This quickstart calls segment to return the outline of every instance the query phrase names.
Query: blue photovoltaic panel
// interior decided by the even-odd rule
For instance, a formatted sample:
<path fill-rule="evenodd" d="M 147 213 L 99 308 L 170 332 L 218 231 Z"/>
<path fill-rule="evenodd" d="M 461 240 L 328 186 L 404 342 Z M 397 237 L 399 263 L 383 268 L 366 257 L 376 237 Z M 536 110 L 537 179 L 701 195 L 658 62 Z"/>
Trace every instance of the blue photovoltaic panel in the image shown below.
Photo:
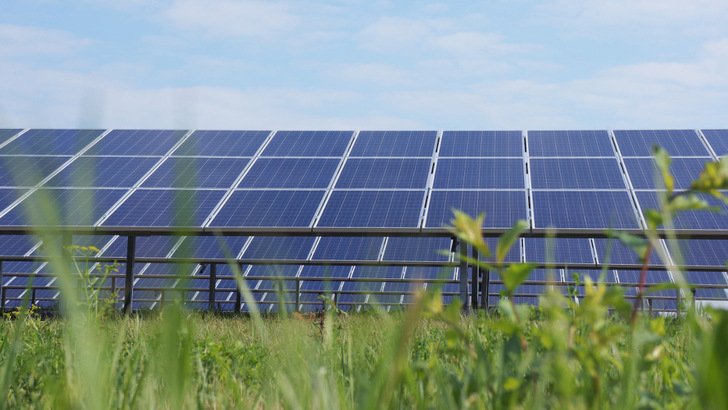
<path fill-rule="evenodd" d="M 66 162 L 71 157 L 67 156 L 0 156 L 0 185 L 11 187 L 31 187 L 36 185 Z"/>
<path fill-rule="evenodd" d="M 0 235 L 0 255 L 5 256 L 22 256 L 26 254 L 39 242 L 36 237 L 27 235 Z M 8 271 L 7 267 L 4 267 L 4 271 Z"/>
<path fill-rule="evenodd" d="M 184 130 L 112 130 L 99 142 L 89 149 L 86 155 L 119 155 L 142 156 L 160 156 L 166 154 L 188 132 Z"/>
<path fill-rule="evenodd" d="M 286 237 L 262 236 L 254 238 L 242 256 L 243 259 L 274 259 L 305 260 L 308 256 L 315 239 L 314 237 L 298 237 L 292 236 Z"/>
<path fill-rule="evenodd" d="M 374 156 L 385 157 L 389 156 L 424 157 L 431 157 L 434 151 L 437 135 L 437 131 L 361 131 L 358 136 L 349 156 Z"/>
<path fill-rule="evenodd" d="M 431 159 L 385 159 L 349 158 L 346 163 L 337 182 L 336 187 L 342 189 L 361 188 L 384 189 L 392 188 L 411 189 L 425 189 L 429 175 Z"/>
<path fill-rule="evenodd" d="M 524 153 L 524 143 L 521 131 L 444 131 L 441 141 L 439 152 L 439 157 L 522 157 Z"/>
<path fill-rule="evenodd" d="M 525 253 L 527 262 L 545 263 L 548 262 L 568 264 L 593 264 L 594 260 L 592 254 L 590 240 L 586 238 L 525 238 Z"/>
<path fill-rule="evenodd" d="M 166 188 L 230 188 L 250 160 L 243 158 L 167 158 L 149 177 L 142 185 L 143 187 Z"/>
<path fill-rule="evenodd" d="M 378 237 L 322 237 L 316 249 L 312 258 L 314 260 L 370 260 L 368 261 L 378 260 L 382 244 L 384 238 Z"/>
<path fill-rule="evenodd" d="M 713 197 L 707 196 L 703 196 L 709 205 L 718 208 L 718 212 L 714 212 L 706 210 L 682 211 L 678 212 L 673 221 L 675 229 L 684 230 L 696 229 L 703 230 L 724 230 L 728 228 L 728 207 L 719 200 Z M 635 192 L 643 212 L 648 209 L 659 209 L 658 200 L 656 191 Z"/>
<path fill-rule="evenodd" d="M 624 191 L 533 191 L 534 220 L 536 228 L 579 229 L 639 229 L 628 193 Z"/>
<path fill-rule="evenodd" d="M 46 186 L 61 187 L 131 187 L 157 162 L 158 158 L 107 157 L 89 157 L 83 156 L 76 159 L 59 173 L 46 183 Z"/>
<path fill-rule="evenodd" d="M 307 156 L 330 157 L 341 157 L 345 152 L 353 135 L 353 131 L 278 131 L 273 137 L 262 154 L 262 156 Z"/>
<path fill-rule="evenodd" d="M 0 143 L 4 142 L 10 138 L 14 136 L 21 131 L 23 130 L 21 129 L 0 129 Z"/>
<path fill-rule="evenodd" d="M 341 160 L 339 159 L 305 158 L 259 158 L 253 165 L 242 180 L 238 188 L 327 188 Z"/>
<path fill-rule="evenodd" d="M 166 227 L 177 226 L 200 226 L 205 220 L 224 195 L 225 191 L 202 190 L 198 191 L 188 190 L 177 190 L 141 189 L 134 192 L 102 225 L 107 226 L 147 227 L 158 226 Z"/>
<path fill-rule="evenodd" d="M 433 189 L 523 189 L 525 185 L 524 178 L 525 178 L 524 167 L 522 159 L 439 159 L 435 173 Z"/>
<path fill-rule="evenodd" d="M 703 272 L 689 271 L 684 273 L 687 283 L 703 285 L 722 285 L 728 287 L 728 281 L 727 283 L 723 272 Z M 714 289 L 697 289 L 695 295 L 696 298 L 705 298 L 724 299 L 728 298 L 725 288 L 718 288 Z"/>
<path fill-rule="evenodd" d="M 672 298 L 667 300 L 661 299 L 654 299 L 652 302 L 653 309 L 661 310 L 668 309 L 676 309 L 676 302 L 673 298 L 677 296 L 675 290 L 664 290 L 662 291 L 652 292 L 647 295 L 648 300 L 650 296 L 667 297 Z M 639 284 L 641 272 L 637 270 L 619 270 L 617 273 L 620 284 Z M 647 272 L 645 284 L 671 283 L 670 277 L 666 271 L 650 270 Z M 625 287 L 625 295 L 634 296 L 637 294 L 637 287 Z M 649 302 L 644 301 L 646 306 Z"/>
<path fill-rule="evenodd" d="M 713 129 L 709 130 L 701 130 L 714 152 L 719 156 L 723 156 L 728 154 L 728 130 L 724 129 Z"/>
<path fill-rule="evenodd" d="M 421 206 L 424 196 L 424 191 L 334 191 L 331 196 L 322 214 L 318 224 L 319 227 L 409 227 L 414 228 L 418 226 Z"/>
<path fill-rule="evenodd" d="M 189 138 L 174 151 L 173 155 L 178 156 L 227 156 L 252 157 L 257 151 L 270 133 L 270 131 L 232 131 L 210 130 L 197 130 L 192 133 Z"/>
<path fill-rule="evenodd" d="M 521 262 L 521 250 L 520 241 L 516 241 L 511 247 L 505 257 L 503 262 L 510 263 Z M 483 261 L 492 260 L 496 257 L 495 253 L 499 242 L 499 238 L 495 237 L 485 237 L 484 241 L 490 250 L 492 254 L 490 259 L 484 255 L 478 255 L 479 260 Z M 472 256 L 472 246 L 469 245 L 468 256 Z M 459 254 L 460 250 L 456 250 L 456 254 Z"/>
<path fill-rule="evenodd" d="M 70 239 L 71 241 L 71 245 L 81 247 L 94 247 L 100 250 L 114 237 L 107 235 L 72 235 Z M 60 241 L 60 236 L 57 241 L 49 243 L 44 243 L 31 254 L 34 256 L 46 255 L 50 252 L 47 252 L 48 246 L 55 247 L 57 251 L 62 245 Z M 78 248 L 74 253 L 75 256 L 85 256 L 87 252 L 91 256 L 97 256 L 98 254 L 92 251 L 83 251 Z"/>
<path fill-rule="evenodd" d="M 652 158 L 624 158 L 626 169 L 632 183 L 632 186 L 636 189 L 665 189 L 664 183 Z M 711 162 L 711 158 L 672 158 L 670 168 L 669 168 L 674 178 L 675 189 L 686 189 L 690 187 L 691 182 L 698 178 L 706 163 Z"/>
<path fill-rule="evenodd" d="M 11 211 L 0 219 L 0 225 L 20 225 L 83 226 L 90 227 L 126 192 L 125 190 L 105 189 L 94 190 L 86 189 L 41 189 L 32 194 Z M 47 212 L 51 208 L 56 212 Z"/>
<path fill-rule="evenodd" d="M 641 265 L 637 255 L 634 250 L 625 245 L 617 239 L 594 238 L 598 261 L 601 264 L 616 265 Z M 650 265 L 660 265 L 661 263 L 655 252 L 651 252 Z"/>
<path fill-rule="evenodd" d="M 76 154 L 104 132 L 104 130 L 42 129 L 31 129 L 1 149 L 0 154 L 50 155 L 74 155 Z"/>
<path fill-rule="evenodd" d="M 672 156 L 698 156 L 705 157 L 710 155 L 698 135 L 692 130 L 622 130 L 624 131 L 613 131 L 622 156 L 647 156 L 651 157 L 653 154 L 653 146 L 660 146 Z"/>
<path fill-rule="evenodd" d="M 682 265 L 693 266 L 708 266 L 725 267 L 728 260 L 728 241 L 724 240 L 678 240 L 677 242 L 680 249 L 680 253 L 682 257 Z M 671 255 L 676 264 L 680 264 L 676 253 L 671 246 Z"/>
<path fill-rule="evenodd" d="M 608 132 L 600 130 L 585 130 L 583 131 L 528 131 L 528 148 L 530 157 L 551 157 L 555 156 L 576 157 L 614 156 L 615 154 Z"/>
<path fill-rule="evenodd" d="M 474 217 L 485 211 L 484 227 L 493 228 L 510 228 L 519 219 L 527 220 L 526 199 L 525 192 L 521 191 L 432 191 L 430 199 L 427 221 L 425 226 L 431 228 L 440 228 L 451 225 L 451 221 L 454 217 L 453 209 L 460 210 Z"/>
<path fill-rule="evenodd" d="M 530 159 L 531 184 L 533 189 L 626 189 L 617 159 L 580 159 Z"/>
<path fill-rule="evenodd" d="M 185 239 L 173 255 L 173 257 L 186 258 L 223 259 L 236 258 L 249 237 L 243 236 L 190 236 Z"/>
<path fill-rule="evenodd" d="M 234 192 L 212 221 L 211 226 L 232 227 L 304 227 L 309 226 L 324 195 L 325 191 L 313 190 L 298 191 L 284 190 L 239 190 Z"/>
<path fill-rule="evenodd" d="M 370 266 L 356 266 L 353 272 L 352 278 L 375 278 L 388 279 L 401 278 L 402 274 L 402 267 Z M 351 282 L 345 281 L 342 290 L 347 291 L 370 292 L 381 292 L 384 282 Z M 375 304 L 379 302 L 386 303 L 392 302 L 384 300 L 382 295 L 370 295 L 368 299 L 365 293 L 358 294 L 353 294 L 353 299 L 354 303 L 366 303 Z"/>
<path fill-rule="evenodd" d="M 451 251 L 452 239 L 445 237 L 389 237 L 384 253 L 383 260 L 388 261 L 439 261 L 444 262 L 448 260 L 448 256 L 441 253 L 441 251 Z"/>

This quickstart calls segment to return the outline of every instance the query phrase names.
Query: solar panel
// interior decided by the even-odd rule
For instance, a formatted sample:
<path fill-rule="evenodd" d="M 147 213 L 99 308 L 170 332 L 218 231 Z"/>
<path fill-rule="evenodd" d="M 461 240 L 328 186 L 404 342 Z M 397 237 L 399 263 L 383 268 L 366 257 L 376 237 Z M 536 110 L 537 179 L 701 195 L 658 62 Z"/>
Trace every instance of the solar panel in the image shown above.
<path fill-rule="evenodd" d="M 714 197 L 707 196 L 703 196 L 710 206 L 718 207 L 721 212 L 713 212 L 706 210 L 686 211 L 682 211 L 677 214 L 673 221 L 675 229 L 682 230 L 698 229 L 699 230 L 721 230 L 728 226 L 728 207 Z M 659 209 L 657 191 L 638 191 L 636 194 L 637 198 L 643 212 L 649 209 Z"/>
<path fill-rule="evenodd" d="M 394 188 L 411 189 L 425 189 L 429 175 L 431 159 L 387 159 L 349 158 L 346 163 L 337 182 L 336 187 L 341 189 L 360 188 L 383 189 Z"/>
<path fill-rule="evenodd" d="M 677 243 L 680 249 L 680 254 L 683 259 L 683 264 L 689 266 L 706 266 L 725 267 L 728 260 L 728 241 L 724 240 L 678 240 Z M 676 263 L 679 263 L 676 253 L 671 247 L 671 254 Z"/>
<path fill-rule="evenodd" d="M 524 191 L 432 191 L 428 208 L 426 227 L 433 228 L 439 228 L 449 225 L 454 216 L 452 210 L 457 209 L 474 216 L 485 211 L 484 227 L 493 228 L 510 228 L 519 219 L 527 219 L 526 203 L 527 199 Z"/>
<path fill-rule="evenodd" d="M 509 156 L 518 157 L 522 157 L 524 152 L 524 143 L 521 131 L 444 131 L 442 137 L 439 152 L 439 157 L 504 157 Z"/>
<path fill-rule="evenodd" d="M 122 205 L 114 211 L 108 219 L 101 224 L 106 227 L 153 227 L 157 226 L 168 227 L 183 226 L 188 227 L 201 225 L 226 192 L 213 190 L 172 190 L 150 189 L 139 189 L 126 199 Z"/>
<path fill-rule="evenodd" d="M 184 130 L 112 130 L 100 141 L 88 150 L 87 155 L 119 155 L 142 156 L 160 156 L 166 153 L 188 133 Z"/>
<path fill-rule="evenodd" d="M 318 223 L 318 227 L 417 227 L 419 223 L 420 210 L 424 196 L 424 191 L 337 191 L 333 192 L 324 210 Z"/>
<path fill-rule="evenodd" d="M 14 136 L 21 131 L 23 130 L 21 129 L 0 129 L 0 143 L 4 142 Z"/>
<path fill-rule="evenodd" d="M 230 188 L 250 160 L 243 158 L 167 158 L 149 177 L 142 185 L 143 187 L 164 188 Z"/>
<path fill-rule="evenodd" d="M 663 299 L 656 299 L 652 301 L 653 308 L 661 310 L 668 309 L 676 309 L 676 301 L 672 298 L 676 297 L 676 291 L 668 291 L 663 291 L 652 292 L 647 294 L 648 299 L 655 296 L 664 298 L 666 297 L 671 298 L 667 300 Z M 671 281 L 667 272 L 658 270 L 649 270 L 647 273 L 645 283 L 649 284 L 670 283 Z M 639 284 L 641 272 L 637 270 L 633 271 L 619 270 L 617 274 L 620 283 Z M 625 287 L 625 294 L 632 296 L 637 295 L 637 287 Z M 648 307 L 649 301 L 643 303 Z"/>
<path fill-rule="evenodd" d="M 225 156 L 252 157 L 258 150 L 270 133 L 270 131 L 233 131 L 211 130 L 197 130 L 192 133 L 189 138 L 174 151 L 173 155 L 178 156 Z"/>
<path fill-rule="evenodd" d="M 612 156 L 615 155 L 609 135 L 607 131 L 597 130 L 586 130 L 582 131 L 528 131 L 528 148 L 530 157 L 550 157 L 554 156 L 575 157 Z"/>
<path fill-rule="evenodd" d="M 322 237 L 316 249 L 312 258 L 314 260 L 347 260 L 374 261 L 379 259 L 379 255 L 384 237 Z"/>
<path fill-rule="evenodd" d="M 595 229 L 599 230 L 610 229 L 639 229 L 632 207 L 630 198 L 627 191 L 533 191 L 534 222 L 536 227 L 541 228 L 553 227 L 559 229 Z"/>
<path fill-rule="evenodd" d="M 437 131 L 361 131 L 358 136 L 349 156 L 374 156 L 383 157 L 388 156 L 425 157 L 431 157 L 433 153 L 437 136 Z"/>
<path fill-rule="evenodd" d="M 22 256 L 29 252 L 38 243 L 38 239 L 33 236 L 27 235 L 0 235 L 0 256 Z M 6 272 L 7 268 L 5 268 Z"/>
<path fill-rule="evenodd" d="M 189 236 L 183 241 L 181 245 L 174 253 L 171 257 L 178 258 L 192 258 L 215 259 L 221 259 L 236 258 L 237 256 L 248 239 L 248 237 L 242 236 Z"/>
<path fill-rule="evenodd" d="M 638 257 L 635 251 L 625 245 L 620 241 L 616 239 L 595 238 L 594 241 L 599 263 L 613 265 L 640 265 L 643 263 L 637 259 Z M 656 252 L 652 252 L 649 264 L 652 265 L 660 265 L 662 264 Z"/>
<path fill-rule="evenodd" d="M 314 237 L 296 237 L 290 236 L 286 237 L 264 236 L 254 238 L 242 256 L 243 259 L 275 259 L 304 260 L 307 258 L 315 239 Z"/>
<path fill-rule="evenodd" d="M 433 188 L 438 189 L 523 189 L 525 185 L 525 173 L 522 159 L 443 159 L 438 159 Z"/>
<path fill-rule="evenodd" d="M 441 251 L 450 251 L 452 242 L 451 238 L 435 237 L 389 237 L 384 253 L 383 260 L 388 261 L 439 261 L 443 262 L 448 260 L 448 256 L 441 253 Z"/>
<path fill-rule="evenodd" d="M 625 158 L 624 160 L 627 172 L 629 174 L 632 185 L 635 189 L 664 189 L 664 183 L 652 158 Z M 698 178 L 706 163 L 712 160 L 709 158 L 672 158 L 670 170 L 674 178 L 675 189 L 681 190 L 689 188 L 691 182 Z"/>
<path fill-rule="evenodd" d="M 70 156 L 0 156 L 0 186 L 15 187 L 32 187 L 36 185 L 71 158 Z"/>
<path fill-rule="evenodd" d="M 694 130 L 624 130 L 622 131 L 613 131 L 620 149 L 622 156 L 652 156 L 653 146 L 657 145 L 663 148 L 672 156 L 699 156 L 704 157 L 709 156 L 709 153 Z"/>
<path fill-rule="evenodd" d="M 111 157 L 89 157 L 83 156 L 79 157 L 46 183 L 46 186 L 61 187 L 131 187 L 159 160 L 155 158 Z"/>
<path fill-rule="evenodd" d="M 728 130 L 724 129 L 711 129 L 707 130 L 701 130 L 714 152 L 719 156 L 723 156 L 728 154 Z"/>
<path fill-rule="evenodd" d="M 530 262 L 543 263 L 549 262 L 553 263 L 574 264 L 593 264 L 594 260 L 592 255 L 591 244 L 589 238 L 525 238 L 525 248 L 526 261 Z"/>
<path fill-rule="evenodd" d="M 626 189 L 617 159 L 570 159 L 563 158 L 561 159 L 530 159 L 531 182 L 533 189 Z"/>
<path fill-rule="evenodd" d="M 688 271 L 684 273 L 687 283 L 703 285 L 719 285 L 728 286 L 728 281 L 727 283 L 723 272 L 704 272 Z M 727 299 L 726 289 L 718 288 L 714 289 L 697 289 L 695 294 L 696 298 Z"/>
<path fill-rule="evenodd" d="M 212 221 L 210 226 L 221 227 L 302 227 L 309 226 L 325 192 L 321 190 L 303 190 L 299 191 L 285 190 L 236 190 Z"/>
<path fill-rule="evenodd" d="M 505 256 L 504 261 L 506 263 L 514 263 L 521 262 L 521 248 L 520 241 L 516 241 Z M 483 240 L 488 246 L 491 252 L 495 253 L 496 251 L 499 240 L 499 238 L 495 237 L 488 237 Z M 483 255 L 478 255 L 479 260 L 484 261 L 490 260 Z M 494 254 L 490 259 L 491 261 L 497 256 Z"/>
<path fill-rule="evenodd" d="M 340 162 L 340 159 L 296 158 L 261 158 L 256 161 L 240 183 L 239 188 L 327 188 Z"/>
<path fill-rule="evenodd" d="M 88 189 L 40 189 L 32 194 L 11 211 L 0 219 L 0 225 L 10 225 L 15 226 L 22 225 L 73 226 L 91 226 L 126 192 L 125 190 L 107 189 L 92 190 Z"/>
<path fill-rule="evenodd" d="M 352 131 L 277 131 L 262 154 L 264 156 L 307 156 L 330 157 L 339 157 L 344 154 L 351 140 L 353 133 Z"/>
<path fill-rule="evenodd" d="M 25 155 L 74 155 L 89 144 L 96 138 L 102 134 L 104 130 L 51 129 L 31 129 L 2 148 L 0 148 L 0 154 Z"/>

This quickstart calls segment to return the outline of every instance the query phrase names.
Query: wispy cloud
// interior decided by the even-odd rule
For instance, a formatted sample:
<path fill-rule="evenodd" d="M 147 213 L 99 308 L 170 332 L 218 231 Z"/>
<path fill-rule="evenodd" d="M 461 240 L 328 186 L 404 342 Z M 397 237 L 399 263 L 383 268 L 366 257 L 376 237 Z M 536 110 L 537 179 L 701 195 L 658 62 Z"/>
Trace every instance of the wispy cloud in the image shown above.
<path fill-rule="evenodd" d="M 0 24 L 0 60 L 22 57 L 32 57 L 63 56 L 77 52 L 93 43 L 92 40 L 80 38 L 70 33 L 64 31 L 6 24 Z"/>

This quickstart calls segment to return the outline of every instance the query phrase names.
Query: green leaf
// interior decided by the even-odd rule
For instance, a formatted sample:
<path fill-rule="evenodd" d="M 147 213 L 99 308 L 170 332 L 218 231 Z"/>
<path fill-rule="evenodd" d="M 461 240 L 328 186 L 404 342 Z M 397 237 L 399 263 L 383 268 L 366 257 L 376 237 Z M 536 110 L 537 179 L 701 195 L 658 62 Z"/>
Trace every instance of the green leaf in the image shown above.
<path fill-rule="evenodd" d="M 529 225 L 525 220 L 518 220 L 513 227 L 503 234 L 501 236 L 498 243 L 496 251 L 496 260 L 498 264 L 502 263 L 506 256 L 508 252 L 516 241 L 523 231 L 527 229 Z"/>
<path fill-rule="evenodd" d="M 694 194 L 688 195 L 681 195 L 674 198 L 670 203 L 669 209 L 674 212 L 678 211 L 693 210 L 711 210 L 718 213 L 720 209 L 716 207 L 712 207 L 703 199 Z"/>
<path fill-rule="evenodd" d="M 451 220 L 452 226 L 446 228 L 452 233 L 462 240 L 474 246 L 480 253 L 490 259 L 492 254 L 488 246 L 484 241 L 482 235 L 482 227 L 485 216 L 484 213 L 479 214 L 475 220 L 467 214 L 458 210 L 453 209 L 453 211 L 455 218 Z"/>
<path fill-rule="evenodd" d="M 512 264 L 503 272 L 502 277 L 503 282 L 507 295 L 511 295 L 517 288 L 524 281 L 528 278 L 530 274 L 538 265 L 534 263 L 518 263 L 516 264 Z"/>
<path fill-rule="evenodd" d="M 658 146 L 653 146 L 653 153 L 654 159 L 664 183 L 667 190 L 671 193 L 674 189 L 674 179 L 669 170 L 671 159 L 668 154 L 665 150 Z"/>
<path fill-rule="evenodd" d="M 617 239 L 625 245 L 633 250 L 638 256 L 640 261 L 644 261 L 647 249 L 648 244 L 648 240 L 642 237 L 630 234 L 625 232 L 619 231 L 614 231 L 610 230 L 606 232 L 609 237 Z"/>
<path fill-rule="evenodd" d="M 649 229 L 656 229 L 664 224 L 663 216 L 656 210 L 652 209 L 647 209 L 643 212 L 648 225 Z"/>

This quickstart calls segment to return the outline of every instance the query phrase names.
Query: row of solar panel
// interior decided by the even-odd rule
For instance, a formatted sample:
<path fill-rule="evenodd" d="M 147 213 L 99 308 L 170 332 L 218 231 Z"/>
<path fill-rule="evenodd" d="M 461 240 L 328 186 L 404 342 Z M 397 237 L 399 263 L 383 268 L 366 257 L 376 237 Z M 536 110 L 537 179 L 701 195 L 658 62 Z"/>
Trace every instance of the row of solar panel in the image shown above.
<path fill-rule="evenodd" d="M 33 129 L 25 131 L 18 129 L 0 129 L 0 154 L 45 155 L 124 155 L 157 156 L 168 154 L 184 156 L 222 156 L 251 157 L 261 150 L 262 156 L 289 156 L 340 157 L 347 151 L 355 133 L 351 131 L 279 131 L 270 139 L 271 131 L 203 131 L 165 130 L 61 130 Z M 526 141 L 530 156 L 615 156 L 615 150 L 608 131 L 528 131 L 525 139 L 522 131 L 444 131 L 438 152 L 441 157 L 489 157 L 523 156 Z M 613 133 L 622 156 L 651 156 L 653 145 L 663 146 L 672 156 L 711 156 L 711 151 L 719 156 L 728 154 L 728 130 L 700 130 L 711 148 L 705 145 L 695 130 L 615 130 Z M 351 147 L 350 156 L 381 156 L 431 157 L 435 151 L 438 132 L 434 131 L 362 131 L 357 134 L 356 143 Z"/>

